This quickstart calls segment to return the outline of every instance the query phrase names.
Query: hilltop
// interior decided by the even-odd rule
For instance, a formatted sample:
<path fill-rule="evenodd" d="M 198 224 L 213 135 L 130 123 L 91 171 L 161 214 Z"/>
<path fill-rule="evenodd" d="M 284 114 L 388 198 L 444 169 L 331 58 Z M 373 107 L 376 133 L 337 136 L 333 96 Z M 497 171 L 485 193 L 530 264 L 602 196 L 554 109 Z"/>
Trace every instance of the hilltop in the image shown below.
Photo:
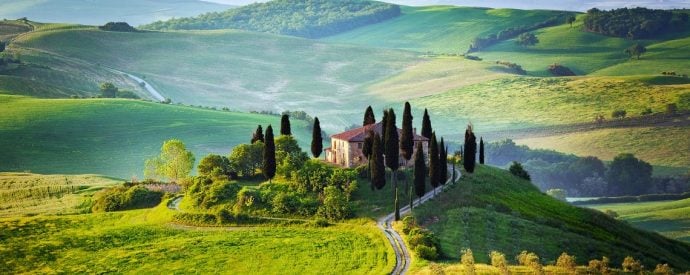
<path fill-rule="evenodd" d="M 0 0 L 0 18 L 15 19 L 26 17 L 31 20 L 45 22 L 66 22 L 93 25 L 101 25 L 111 21 L 125 21 L 133 25 L 137 25 L 178 17 L 191 16 L 208 12 L 226 10 L 232 6 L 197 0 L 178 0 L 174 1 L 142 0 L 96 1 L 51 0 L 31 1 Z"/>
<path fill-rule="evenodd" d="M 506 254 L 508 259 L 524 250 L 534 252 L 547 262 L 554 261 L 563 251 L 576 256 L 578 264 L 582 265 L 591 259 L 599 259 L 603 256 L 610 257 L 613 266 L 619 266 L 625 256 L 629 255 L 641 259 L 645 266 L 652 267 L 659 263 L 668 263 L 675 268 L 682 270 L 690 269 L 690 261 L 682 255 L 690 255 L 690 245 L 665 238 L 657 234 L 639 230 L 597 211 L 573 206 L 542 193 L 531 183 L 513 176 L 507 171 L 486 166 L 479 166 L 474 174 L 464 174 L 462 179 L 437 198 L 418 208 L 413 212 L 418 222 L 432 231 L 440 238 L 442 252 L 446 258 L 457 259 L 459 251 L 463 248 L 471 248 L 479 263 L 488 263 L 488 254 L 492 249 Z"/>

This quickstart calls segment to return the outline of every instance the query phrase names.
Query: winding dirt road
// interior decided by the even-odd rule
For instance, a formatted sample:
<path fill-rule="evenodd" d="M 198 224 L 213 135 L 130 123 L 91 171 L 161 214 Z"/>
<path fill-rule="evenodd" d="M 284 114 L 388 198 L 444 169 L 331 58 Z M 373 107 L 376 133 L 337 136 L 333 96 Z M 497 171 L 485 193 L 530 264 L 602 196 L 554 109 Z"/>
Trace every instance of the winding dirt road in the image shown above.
<path fill-rule="evenodd" d="M 377 222 L 378 226 L 389 241 L 395 252 L 396 256 L 396 264 L 391 274 L 398 275 L 398 274 L 403 275 L 408 271 L 411 261 L 410 252 L 400 234 L 392 227 L 395 217 L 395 212 L 381 218 Z M 454 179 L 452 178 L 447 181 L 445 185 L 442 185 L 428 192 L 421 198 L 417 200 L 416 206 L 423 204 L 442 192 L 444 187 L 450 185 L 454 180 L 456 181 L 462 176 L 458 170 Z M 401 217 L 411 212 L 411 207 L 408 205 L 400 209 L 400 215 Z M 449 166 L 449 171 L 453 168 Z"/>

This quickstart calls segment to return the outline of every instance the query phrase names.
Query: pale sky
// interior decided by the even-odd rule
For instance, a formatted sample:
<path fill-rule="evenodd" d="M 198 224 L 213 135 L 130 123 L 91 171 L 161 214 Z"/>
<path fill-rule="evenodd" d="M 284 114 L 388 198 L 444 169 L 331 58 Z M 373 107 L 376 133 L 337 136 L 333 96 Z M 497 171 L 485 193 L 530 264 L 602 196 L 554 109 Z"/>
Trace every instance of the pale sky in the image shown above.
<path fill-rule="evenodd" d="M 389 2 L 404 5 L 418 6 L 429 5 L 438 5 L 440 4 L 466 6 L 476 6 L 498 8 L 540 9 L 573 10 L 583 11 L 594 7 L 608 9 L 624 7 L 631 7 L 640 6 L 652 8 L 670 9 L 673 8 L 690 8 L 690 0 L 630 0 L 626 1 L 616 0 L 560 0 L 556 1 L 552 0 L 521 0 L 517 1 L 505 0 L 388 0 L 383 2 Z M 256 2 L 264 2 L 266 1 L 246 0 L 207 0 L 205 1 L 235 5 L 244 5 Z"/>

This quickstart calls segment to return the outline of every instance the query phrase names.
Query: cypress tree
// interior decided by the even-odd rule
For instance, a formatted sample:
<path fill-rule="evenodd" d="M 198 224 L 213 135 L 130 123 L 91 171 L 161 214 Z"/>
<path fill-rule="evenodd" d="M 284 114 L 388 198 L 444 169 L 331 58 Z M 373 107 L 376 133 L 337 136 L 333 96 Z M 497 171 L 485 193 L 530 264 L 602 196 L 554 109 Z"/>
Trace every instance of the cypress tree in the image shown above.
<path fill-rule="evenodd" d="M 429 176 L 431 187 L 435 188 L 439 186 L 440 174 L 439 163 L 439 157 L 438 144 L 435 133 L 432 133 L 431 137 L 431 141 L 429 147 Z"/>
<path fill-rule="evenodd" d="M 387 125 L 388 119 L 388 110 L 384 110 L 383 112 L 383 116 L 381 121 L 382 125 L 382 135 L 385 135 L 385 132 L 387 128 L 386 123 Z M 384 144 L 385 142 L 385 137 L 381 137 L 384 138 Z"/>
<path fill-rule="evenodd" d="M 311 151 L 314 158 L 318 158 L 321 154 L 323 150 L 323 141 L 320 124 L 318 117 L 315 117 L 314 121 L 311 146 Z"/>
<path fill-rule="evenodd" d="M 258 125 L 258 126 L 251 140 L 251 144 L 253 144 L 257 142 L 258 141 L 264 142 L 264 137 L 263 130 L 261 125 Z"/>
<path fill-rule="evenodd" d="M 395 217 L 397 221 L 400 217 L 397 195 L 398 188 L 397 181 L 397 171 L 399 168 L 399 140 L 396 122 L 396 117 L 393 109 L 391 108 L 388 112 L 384 138 L 385 138 L 385 159 L 386 165 L 391 171 L 391 182 L 394 187 L 394 194 L 395 200 L 394 204 L 395 210 Z"/>
<path fill-rule="evenodd" d="M 409 102 L 406 102 L 405 104 L 402 123 L 402 133 L 400 139 L 400 147 L 402 154 L 403 158 L 408 161 L 412 158 L 414 147 L 414 139 L 412 123 L 413 119 Z"/>
<path fill-rule="evenodd" d="M 376 123 L 375 116 L 373 110 L 371 106 L 367 106 L 369 107 L 366 109 L 363 121 L 363 126 L 365 126 Z"/>
<path fill-rule="evenodd" d="M 428 113 L 427 109 L 425 109 L 424 112 L 422 123 L 421 135 L 429 139 L 431 139 L 432 133 L 432 128 L 430 119 Z"/>
<path fill-rule="evenodd" d="M 290 123 L 289 116 L 288 114 L 283 114 L 281 118 L 281 125 L 280 134 L 283 135 L 291 135 L 291 127 Z"/>
<path fill-rule="evenodd" d="M 483 165 L 485 162 L 485 158 L 484 145 L 483 138 L 481 137 L 480 136 L 479 154 L 479 163 Z"/>
<path fill-rule="evenodd" d="M 464 155 L 463 160 L 463 165 L 465 169 L 468 173 L 473 173 L 474 171 L 476 161 L 477 147 L 476 138 L 472 130 L 472 125 L 470 124 L 467 128 L 465 135 Z"/>
<path fill-rule="evenodd" d="M 415 193 L 420 199 L 425 193 L 426 175 L 427 175 L 426 171 L 426 167 L 423 150 L 421 143 L 418 143 L 416 147 L 417 147 L 415 156 L 414 175 L 414 185 Z"/>
<path fill-rule="evenodd" d="M 263 161 L 262 170 L 264 176 L 271 182 L 272 178 L 274 178 L 276 173 L 276 165 L 275 146 L 274 139 L 273 130 L 271 125 L 269 125 L 266 130 L 265 139 L 265 143 L 263 153 Z"/>
<path fill-rule="evenodd" d="M 385 169 L 383 157 L 383 146 L 381 138 L 379 134 L 375 134 L 373 141 L 372 149 L 371 166 L 371 182 L 374 187 L 379 190 L 384 187 L 386 182 L 385 177 Z"/>
<path fill-rule="evenodd" d="M 442 136 L 441 141 L 439 147 L 439 184 L 444 185 L 448 179 L 447 157 L 447 149 L 445 146 L 443 137 Z"/>

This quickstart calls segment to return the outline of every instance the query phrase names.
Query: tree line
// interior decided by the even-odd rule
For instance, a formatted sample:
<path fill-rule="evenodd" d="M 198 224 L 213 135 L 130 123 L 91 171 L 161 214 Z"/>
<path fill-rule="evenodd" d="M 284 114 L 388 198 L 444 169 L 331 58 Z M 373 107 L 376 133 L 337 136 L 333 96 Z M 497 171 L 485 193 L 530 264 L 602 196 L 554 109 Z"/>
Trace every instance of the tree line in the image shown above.
<path fill-rule="evenodd" d="M 615 9 L 607 11 L 594 8 L 589 10 L 584 18 L 584 27 L 585 31 L 611 36 L 627 38 L 635 40 L 652 38 L 669 33 L 680 31 L 686 29 L 689 17 L 687 13 L 681 11 L 661 10 L 650 9 L 639 7 L 637 8 L 625 8 Z"/>
<path fill-rule="evenodd" d="M 339 1 L 317 0 L 301 0 L 297 1 L 283 0 L 276 0 L 263 3 L 256 3 L 220 12 L 213 12 L 194 17 L 173 19 L 166 21 L 159 21 L 140 27 L 145 29 L 162 30 L 225 29 L 230 28 L 295 36 L 309 38 L 319 38 L 350 30 L 359 27 L 380 22 L 399 16 L 401 12 L 399 6 L 381 2 L 349 0 Z"/>
<path fill-rule="evenodd" d="M 470 45 L 467 53 L 477 52 L 503 41 L 517 37 L 522 34 L 537 30 L 542 28 L 554 26 L 561 24 L 564 22 L 571 22 L 563 20 L 564 17 L 568 18 L 572 18 L 572 14 L 568 13 L 564 13 L 552 17 L 544 21 L 529 25 L 524 25 L 506 28 L 496 33 L 489 34 L 481 37 L 476 37 Z"/>

